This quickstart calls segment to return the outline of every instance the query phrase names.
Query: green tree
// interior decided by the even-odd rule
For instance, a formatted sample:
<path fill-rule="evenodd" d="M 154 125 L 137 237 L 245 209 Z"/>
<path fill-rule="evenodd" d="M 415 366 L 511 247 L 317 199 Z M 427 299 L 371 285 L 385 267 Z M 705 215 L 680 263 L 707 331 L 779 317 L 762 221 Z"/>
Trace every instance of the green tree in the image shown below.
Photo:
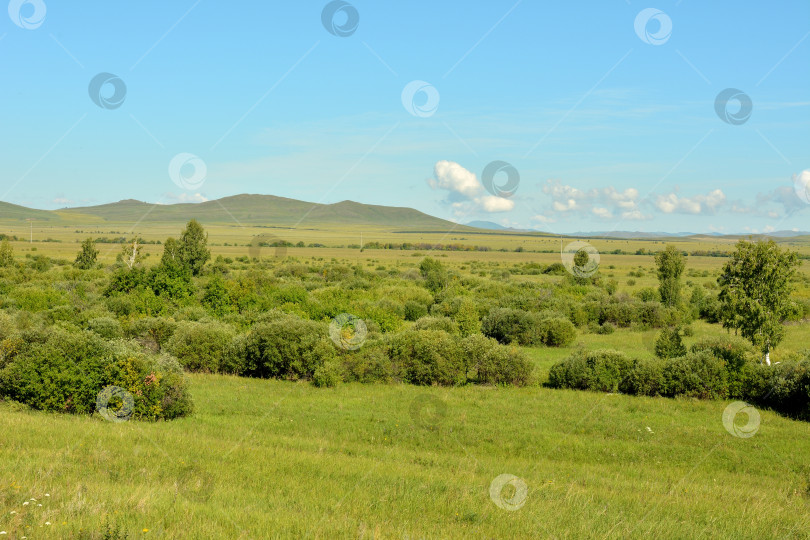
<path fill-rule="evenodd" d="M 687 351 L 681 340 L 680 328 L 675 327 L 663 329 L 659 335 L 655 343 L 655 352 L 656 356 L 663 359 L 680 357 L 686 355 Z"/>
<path fill-rule="evenodd" d="M 81 244 L 81 250 L 78 254 L 74 264 L 78 268 L 86 270 L 91 268 L 95 265 L 99 251 L 96 249 L 95 244 L 92 238 L 88 238 Z"/>
<path fill-rule="evenodd" d="M 471 298 L 463 297 L 453 318 L 459 327 L 462 337 L 466 337 L 471 335 L 480 333 L 481 323 L 476 303 Z"/>
<path fill-rule="evenodd" d="M 420 272 L 425 281 L 427 288 L 431 291 L 435 293 L 445 288 L 447 284 L 448 278 L 447 272 L 441 262 L 427 256 L 420 264 Z"/>
<path fill-rule="evenodd" d="M 205 292 L 202 299 L 202 303 L 213 313 L 218 316 L 222 316 L 231 311 L 231 301 L 229 293 L 222 278 L 216 274 L 209 281 L 205 288 Z"/>
<path fill-rule="evenodd" d="M 677 306 L 680 301 L 681 289 L 680 277 L 684 270 L 685 266 L 685 260 L 683 254 L 672 245 L 668 245 L 664 250 L 656 253 L 655 258 L 659 283 L 659 292 L 662 304 L 672 307 Z"/>
<path fill-rule="evenodd" d="M 752 242 L 740 240 L 731 258 L 724 266 L 718 281 L 721 290 L 719 296 L 721 304 L 720 317 L 724 328 L 733 328 L 748 340 L 764 354 L 765 362 L 770 365 L 769 351 L 780 343 L 785 333 L 782 323 L 786 320 L 791 305 L 789 298 L 792 288 L 791 280 L 800 264 L 797 253 L 780 249 L 773 240 Z"/>
<path fill-rule="evenodd" d="M 142 260 L 143 256 L 142 251 L 142 246 L 143 240 L 139 238 L 134 238 L 133 240 L 123 245 L 121 252 L 118 257 L 118 260 L 122 261 L 130 269 L 131 269 Z"/>
<path fill-rule="evenodd" d="M 14 257 L 13 248 L 8 238 L 4 238 L 0 244 L 0 267 L 8 267 L 14 265 Z"/>
<path fill-rule="evenodd" d="M 164 250 L 161 259 L 161 264 L 167 264 L 182 263 L 180 253 L 180 242 L 173 237 L 169 237 L 164 243 Z"/>
<path fill-rule="evenodd" d="M 187 225 L 181 236 L 179 252 L 181 261 L 187 266 L 195 276 L 200 274 L 206 262 L 211 258 L 211 254 L 207 247 L 208 236 L 201 225 L 193 218 Z"/>
<path fill-rule="evenodd" d="M 151 269 L 148 281 L 155 294 L 175 299 L 180 299 L 188 297 L 193 293 L 192 274 L 190 267 L 182 261 L 180 253 L 181 245 L 175 238 L 168 238 L 164 244 L 164 251 L 160 263 Z"/>
<path fill-rule="evenodd" d="M 588 253 L 585 249 L 581 249 L 574 254 L 573 262 L 576 267 L 583 268 L 587 265 L 590 260 L 590 257 Z"/>

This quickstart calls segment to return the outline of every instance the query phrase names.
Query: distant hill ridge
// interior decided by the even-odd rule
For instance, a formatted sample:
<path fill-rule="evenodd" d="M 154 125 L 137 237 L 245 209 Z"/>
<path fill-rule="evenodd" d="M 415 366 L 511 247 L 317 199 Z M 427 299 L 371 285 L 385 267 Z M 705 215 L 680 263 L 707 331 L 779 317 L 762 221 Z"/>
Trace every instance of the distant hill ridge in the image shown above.
<path fill-rule="evenodd" d="M 132 199 L 92 206 L 66 208 L 54 211 L 36 210 L 0 202 L 0 220 L 33 218 L 39 221 L 67 222 L 88 220 L 110 222 L 179 222 L 194 218 L 203 223 L 218 223 L 233 222 L 252 225 L 294 226 L 339 224 L 344 225 L 366 225 L 398 228 L 402 229 L 469 230 L 466 226 L 431 216 L 411 208 L 369 205 L 346 200 L 332 204 L 319 204 L 270 195 L 242 194 L 200 203 L 155 204 Z"/>
<path fill-rule="evenodd" d="M 65 208 L 53 211 L 33 209 L 0 201 L 0 221 L 18 221 L 30 219 L 39 222 L 66 225 L 113 223 L 181 223 L 193 218 L 203 223 L 232 223 L 281 227 L 344 226 L 372 226 L 407 231 L 435 232 L 453 231 L 482 234 L 550 234 L 538 230 L 509 228 L 490 221 L 473 221 L 465 225 L 432 216 L 411 208 L 363 204 L 347 200 L 331 204 L 315 203 L 271 195 L 253 194 L 242 194 L 199 203 L 154 204 L 132 199 L 92 206 Z M 560 235 L 570 237 L 637 239 L 658 239 L 696 237 L 723 237 L 730 239 L 747 237 L 748 234 L 693 233 L 685 232 L 675 233 L 655 232 L 611 231 L 607 232 L 579 232 Z M 778 238 L 788 238 L 810 235 L 804 231 L 775 231 L 763 235 Z"/>

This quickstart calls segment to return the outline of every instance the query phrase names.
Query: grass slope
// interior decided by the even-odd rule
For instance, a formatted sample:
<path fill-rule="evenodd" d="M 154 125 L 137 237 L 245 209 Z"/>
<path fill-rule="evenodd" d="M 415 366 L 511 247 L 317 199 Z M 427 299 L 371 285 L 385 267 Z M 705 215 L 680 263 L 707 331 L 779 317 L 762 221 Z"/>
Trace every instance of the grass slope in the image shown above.
<path fill-rule="evenodd" d="M 40 221 L 59 221 L 59 215 L 54 212 L 43 210 L 36 210 L 13 204 L 4 202 L 0 202 L 0 220 L 24 220 L 30 218 Z"/>
<path fill-rule="evenodd" d="M 0 528 L 15 537 L 65 538 L 101 529 L 106 519 L 123 526 L 135 538 L 204 538 L 335 537 L 372 538 L 563 537 L 641 538 L 645 537 L 806 538 L 810 502 L 810 426 L 763 411 L 760 431 L 751 439 L 734 438 L 721 425 L 724 402 L 680 401 L 533 388 L 505 389 L 475 387 L 436 389 L 405 386 L 345 385 L 333 390 L 319 390 L 305 384 L 215 376 L 192 375 L 192 389 L 198 410 L 193 417 L 166 423 L 106 423 L 96 418 L 41 414 L 0 404 L 0 479 Z M 524 479 L 529 489 L 524 507 L 514 511 L 502 510 L 491 501 L 489 491 L 492 480 L 505 472 Z M 446 414 L 433 426 L 423 427 L 410 413 L 427 396 L 442 401 Z"/>

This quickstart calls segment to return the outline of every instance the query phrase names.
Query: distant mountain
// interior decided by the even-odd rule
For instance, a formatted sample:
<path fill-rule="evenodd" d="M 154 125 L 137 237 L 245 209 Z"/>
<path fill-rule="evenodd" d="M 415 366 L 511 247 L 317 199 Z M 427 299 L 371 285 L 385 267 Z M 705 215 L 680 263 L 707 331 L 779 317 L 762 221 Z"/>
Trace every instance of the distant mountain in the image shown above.
<path fill-rule="evenodd" d="M 54 211 L 35 210 L 7 203 L 0 203 L 0 220 L 19 220 L 29 218 L 66 223 L 83 223 L 92 222 L 127 223 L 184 222 L 192 218 L 204 223 L 232 223 L 275 226 L 279 227 L 341 225 L 375 226 L 410 230 L 469 230 L 465 226 L 431 216 L 410 208 L 369 205 L 348 201 L 331 204 L 320 204 L 269 195 L 254 195 L 245 194 L 199 203 L 155 204 L 130 199 L 112 203 L 93 206 L 67 208 Z"/>
<path fill-rule="evenodd" d="M 725 234 L 717 232 L 700 233 L 686 232 L 671 233 L 663 232 L 618 231 L 598 231 L 596 232 L 577 232 L 568 234 L 567 236 L 582 237 L 597 237 L 627 239 L 677 238 L 705 236 L 714 237 L 738 237 L 743 238 L 749 236 L 765 236 L 777 238 L 786 238 L 810 235 L 810 232 L 804 231 L 780 231 L 765 233 L 747 233 Z"/>
<path fill-rule="evenodd" d="M 467 226 L 472 227 L 483 229 L 494 230 L 505 230 L 508 228 L 493 222 L 487 221 L 472 221 L 468 223 L 467 222 Z"/>
<path fill-rule="evenodd" d="M 656 232 L 624 231 L 595 231 L 591 232 L 578 232 L 570 234 L 569 236 L 596 237 L 618 238 L 625 239 L 661 238 L 672 237 L 683 237 L 695 235 L 695 233 L 684 232 L 678 233 Z"/>
<path fill-rule="evenodd" d="M 482 220 L 471 221 L 467 225 L 457 224 L 410 208 L 369 205 L 346 200 L 332 204 L 314 203 L 269 195 L 243 194 L 200 203 L 155 204 L 131 199 L 94 206 L 66 208 L 54 211 L 32 209 L 10 203 L 0 202 L 0 220 L 17 222 L 28 219 L 57 225 L 71 225 L 113 223 L 183 223 L 193 218 L 203 223 L 235 223 L 254 226 L 287 227 L 366 226 L 398 230 L 479 232 L 477 234 L 549 234 L 538 230 L 508 228 L 494 222 Z M 777 238 L 791 238 L 810 235 L 808 231 L 779 231 L 757 235 L 750 233 L 731 234 L 725 235 L 718 233 L 611 231 L 572 232 L 561 236 L 586 238 L 650 239 L 697 237 L 725 238 L 730 240 L 752 236 L 765 236 Z"/>

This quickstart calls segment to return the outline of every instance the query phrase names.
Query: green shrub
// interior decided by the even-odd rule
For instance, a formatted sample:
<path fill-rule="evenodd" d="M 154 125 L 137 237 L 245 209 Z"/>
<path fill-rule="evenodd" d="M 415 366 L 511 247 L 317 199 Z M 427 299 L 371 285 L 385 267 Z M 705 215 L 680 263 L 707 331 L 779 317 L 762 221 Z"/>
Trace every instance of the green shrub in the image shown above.
<path fill-rule="evenodd" d="M 177 328 L 166 344 L 165 349 L 176 358 L 185 369 L 198 372 L 215 373 L 220 371 L 221 360 L 235 334 L 234 330 L 228 325 L 217 322 L 195 322 L 185 321 L 178 324 Z"/>
<path fill-rule="evenodd" d="M 389 346 L 389 356 L 405 382 L 418 385 L 431 385 L 435 384 L 447 386 L 465 384 L 470 366 L 458 339 L 444 331 L 436 330 L 412 330 L 395 335 L 391 340 Z"/>
<path fill-rule="evenodd" d="M 16 289 L 11 295 L 16 301 L 17 308 L 24 311 L 35 312 L 45 311 L 56 306 L 66 304 L 67 300 L 61 291 L 51 288 L 26 287 Z"/>
<path fill-rule="evenodd" d="M 427 315 L 428 311 L 426 306 L 421 303 L 412 300 L 408 300 L 404 306 L 404 316 L 405 320 L 410 321 L 415 321 Z"/>
<path fill-rule="evenodd" d="M 334 387 L 343 380 L 339 364 L 335 361 L 329 361 L 316 368 L 312 377 L 312 384 L 317 387 Z"/>
<path fill-rule="evenodd" d="M 655 302 L 657 303 L 660 297 L 658 292 L 655 288 L 651 287 L 645 287 L 635 292 L 634 294 L 637 298 L 643 302 Z"/>
<path fill-rule="evenodd" d="M 123 333 L 121 325 L 117 319 L 110 317 L 100 317 L 91 319 L 87 323 L 87 328 L 105 339 L 111 340 L 123 337 Z"/>
<path fill-rule="evenodd" d="M 728 373 L 724 361 L 714 356 L 707 350 L 676 358 L 671 358 L 666 361 L 663 371 L 663 380 L 662 395 L 671 397 L 680 396 L 694 397 L 704 399 L 725 399 L 729 396 Z"/>
<path fill-rule="evenodd" d="M 661 394 L 664 384 L 663 372 L 664 372 L 665 361 L 658 358 L 651 359 L 638 359 L 634 361 L 622 383 L 619 389 L 624 393 L 638 395 L 655 396 Z"/>
<path fill-rule="evenodd" d="M 453 320 L 457 323 L 461 334 L 464 338 L 479 333 L 481 329 L 481 321 L 479 317 L 478 308 L 475 301 L 468 297 L 462 297 L 458 303 L 458 308 L 452 316 Z"/>
<path fill-rule="evenodd" d="M 499 343 L 506 344 L 515 343 L 521 345 L 536 345 L 542 343 L 543 337 L 538 317 L 534 314 L 522 310 L 506 308 L 494 308 L 483 318 L 481 332 L 486 336 L 496 339 Z"/>
<path fill-rule="evenodd" d="M 803 420 L 810 420 L 810 351 L 806 351 L 794 358 L 772 366 L 756 363 L 746 363 L 739 372 L 739 395 L 734 397 L 761 406 L 771 408 L 789 416 Z"/>
<path fill-rule="evenodd" d="M 632 363 L 623 352 L 611 350 L 596 350 L 592 351 L 578 350 L 566 359 L 552 366 L 549 375 L 549 386 L 557 388 L 566 388 L 607 392 L 614 392 L 618 391 L 623 380 L 628 374 Z"/>
<path fill-rule="evenodd" d="M 461 346 L 469 367 L 475 369 L 475 382 L 485 384 L 525 386 L 531 382 L 532 378 L 533 366 L 524 353 L 518 348 L 499 345 L 496 340 L 479 335 L 472 335 L 463 339 Z"/>
<path fill-rule="evenodd" d="M 414 330 L 440 330 L 455 335 L 459 335 L 460 331 L 457 323 L 448 317 L 424 317 L 415 322 L 411 329 Z"/>
<path fill-rule="evenodd" d="M 127 330 L 127 336 L 134 337 L 145 347 L 153 351 L 160 351 L 165 345 L 171 337 L 177 328 L 177 323 L 172 319 L 168 319 L 160 317 L 148 317 L 134 320 Z"/>
<path fill-rule="evenodd" d="M 107 386 L 117 386 L 132 394 L 134 401 L 133 418 L 153 420 L 173 418 L 190 414 L 192 409 L 185 379 L 176 361 L 167 357 L 158 357 L 142 354 L 124 343 L 110 344 L 91 331 L 72 331 L 53 328 L 43 332 L 23 332 L 21 345 L 12 357 L 6 359 L 0 373 L 0 396 L 27 404 L 34 408 L 49 411 L 87 414 L 95 411 L 98 394 Z"/>
<path fill-rule="evenodd" d="M 236 348 L 230 351 L 229 355 L 237 354 L 242 356 L 236 358 L 230 357 L 227 364 L 240 366 L 241 375 L 264 378 L 310 379 L 318 367 L 336 358 L 336 347 L 328 337 L 328 330 L 326 324 L 305 320 L 292 315 L 254 326 L 244 339 L 239 342 Z"/>
<path fill-rule="evenodd" d="M 400 379 L 400 374 L 394 372 L 393 365 L 387 353 L 387 347 L 382 341 L 367 341 L 361 348 L 339 356 L 343 366 L 343 377 L 346 382 L 370 383 L 375 382 L 388 383 Z"/>
<path fill-rule="evenodd" d="M 568 345 L 576 338 L 576 329 L 569 319 L 559 318 L 550 318 L 542 319 L 539 324 L 539 330 L 542 341 L 545 345 L 553 347 L 560 347 Z"/>
<path fill-rule="evenodd" d="M 737 336 L 725 335 L 718 335 L 716 336 L 708 336 L 700 338 L 691 348 L 691 352 L 695 353 L 703 351 L 707 351 L 716 357 L 721 359 L 725 362 L 728 369 L 736 371 L 741 369 L 743 365 L 749 362 L 753 362 L 758 359 L 758 355 L 751 344 L 746 340 Z"/>

